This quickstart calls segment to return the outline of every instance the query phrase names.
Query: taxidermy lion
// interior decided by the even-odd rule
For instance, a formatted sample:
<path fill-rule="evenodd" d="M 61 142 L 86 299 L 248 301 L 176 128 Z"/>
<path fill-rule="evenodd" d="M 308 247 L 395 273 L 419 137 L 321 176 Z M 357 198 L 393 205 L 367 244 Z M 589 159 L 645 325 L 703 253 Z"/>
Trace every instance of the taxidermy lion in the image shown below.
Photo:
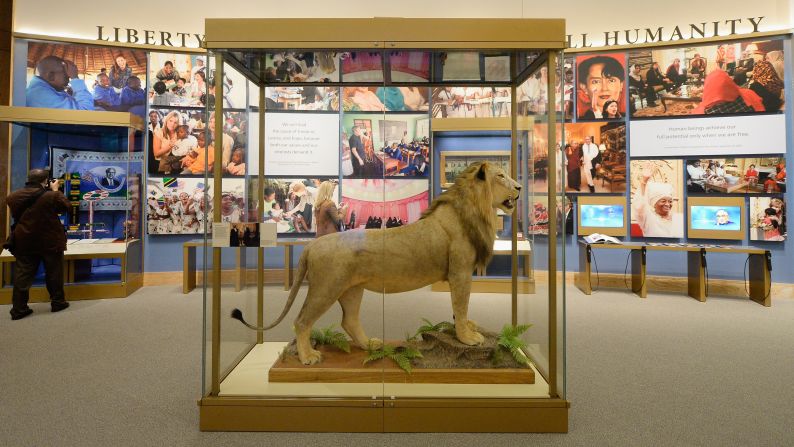
<path fill-rule="evenodd" d="M 294 324 L 299 358 L 303 364 L 310 365 L 321 361 L 321 353 L 311 347 L 310 338 L 312 326 L 335 302 L 339 302 L 343 311 L 342 327 L 357 345 L 366 349 L 369 345 L 379 346 L 382 342 L 366 335 L 359 320 L 359 313 L 364 290 L 389 293 L 398 293 L 414 290 L 442 280 L 449 281 L 457 339 L 468 345 L 481 344 L 484 338 L 467 318 L 472 274 L 476 266 L 485 267 L 491 259 L 495 237 L 495 207 L 511 214 L 515 208 L 521 187 L 500 168 L 487 162 L 472 164 L 457 178 L 455 184 L 433 201 L 417 222 L 394 228 L 347 231 L 325 235 L 308 244 L 301 255 L 294 282 L 281 315 L 270 325 L 260 328 L 245 323 L 239 310 L 235 309 L 231 315 L 253 329 L 268 330 L 279 324 L 289 311 L 306 276 L 309 284 L 307 297 Z M 421 247 L 421 255 L 405 247 Z M 418 256 L 422 257 L 422 263 L 416 262 Z M 396 271 L 403 274 L 392 275 Z"/>

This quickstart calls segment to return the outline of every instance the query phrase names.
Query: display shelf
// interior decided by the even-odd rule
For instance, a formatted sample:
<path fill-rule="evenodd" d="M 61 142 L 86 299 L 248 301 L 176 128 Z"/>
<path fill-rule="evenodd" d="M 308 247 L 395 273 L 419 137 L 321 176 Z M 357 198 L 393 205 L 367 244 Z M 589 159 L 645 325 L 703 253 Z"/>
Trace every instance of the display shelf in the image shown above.
<path fill-rule="evenodd" d="M 25 125 L 35 125 L 40 129 L 54 128 L 62 131 L 65 126 L 81 126 L 73 129 L 71 133 L 99 133 L 109 131 L 105 129 L 97 129 L 95 127 L 131 129 L 144 131 L 144 122 L 141 117 L 127 112 L 116 112 L 54 109 L 13 106 L 0 106 L 0 122 L 7 122 Z"/>

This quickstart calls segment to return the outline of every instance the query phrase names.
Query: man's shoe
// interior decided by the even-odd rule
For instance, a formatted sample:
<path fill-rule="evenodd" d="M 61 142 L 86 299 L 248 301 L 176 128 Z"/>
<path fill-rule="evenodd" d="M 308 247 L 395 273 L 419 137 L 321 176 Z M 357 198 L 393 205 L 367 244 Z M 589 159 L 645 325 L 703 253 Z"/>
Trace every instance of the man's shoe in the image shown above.
<path fill-rule="evenodd" d="M 30 308 L 26 308 L 26 309 L 19 311 L 12 309 L 10 312 L 12 321 L 13 320 L 19 320 L 28 316 L 32 314 L 33 312 L 34 311 Z"/>
<path fill-rule="evenodd" d="M 67 308 L 70 306 L 69 302 L 63 301 L 61 302 L 52 302 L 51 305 L 51 312 L 58 312 Z"/>

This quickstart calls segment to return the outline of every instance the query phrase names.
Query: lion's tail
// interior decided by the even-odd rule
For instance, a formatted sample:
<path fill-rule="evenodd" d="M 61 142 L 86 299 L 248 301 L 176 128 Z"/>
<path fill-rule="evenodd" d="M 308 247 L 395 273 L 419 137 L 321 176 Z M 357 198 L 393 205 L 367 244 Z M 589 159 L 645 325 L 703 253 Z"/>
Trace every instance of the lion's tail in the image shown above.
<path fill-rule="evenodd" d="M 291 308 L 299 291 L 307 272 L 308 256 L 308 246 L 301 255 L 298 265 L 296 276 L 290 290 L 288 299 L 282 312 L 278 318 L 272 323 L 266 326 L 260 327 L 255 326 L 248 323 L 244 320 L 242 313 L 239 309 L 234 309 L 231 314 L 232 318 L 237 319 L 249 328 L 259 331 L 263 331 L 271 329 L 281 323 Z"/>

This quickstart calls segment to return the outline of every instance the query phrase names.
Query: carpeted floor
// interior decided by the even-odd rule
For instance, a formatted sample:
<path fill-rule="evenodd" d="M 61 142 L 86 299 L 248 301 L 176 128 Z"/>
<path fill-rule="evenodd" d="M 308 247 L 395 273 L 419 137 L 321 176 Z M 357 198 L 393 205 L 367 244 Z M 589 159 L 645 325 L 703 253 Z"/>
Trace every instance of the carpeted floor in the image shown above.
<path fill-rule="evenodd" d="M 13 323 L 8 316 L 9 306 L 0 306 L 0 446 L 103 446 L 394 445 L 480 446 L 537 443 L 552 445 L 720 445 L 794 445 L 794 300 L 776 300 L 770 309 L 742 299 L 712 297 L 704 304 L 684 296 L 652 294 L 645 301 L 620 291 L 600 291 L 589 297 L 570 286 L 568 290 L 568 398 L 572 403 L 569 435 L 467 434 L 371 434 L 199 433 L 197 400 L 201 389 L 202 292 L 184 296 L 177 287 L 150 287 L 126 299 L 76 302 L 65 312 L 51 315 L 48 304 L 33 304 L 34 315 Z M 473 315 L 489 307 L 473 300 Z"/>

